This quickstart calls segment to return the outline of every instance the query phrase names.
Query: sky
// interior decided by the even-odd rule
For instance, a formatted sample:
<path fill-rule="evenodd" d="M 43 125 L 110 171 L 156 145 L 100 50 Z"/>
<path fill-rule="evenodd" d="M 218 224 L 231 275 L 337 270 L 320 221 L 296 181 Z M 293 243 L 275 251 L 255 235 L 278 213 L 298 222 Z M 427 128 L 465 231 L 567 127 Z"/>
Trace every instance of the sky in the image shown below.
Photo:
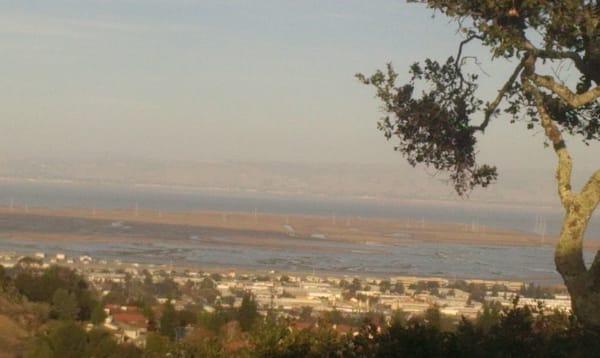
<path fill-rule="evenodd" d="M 72 160 L 102 158 L 139 158 L 160 160 L 386 163 L 408 173 L 408 167 L 375 127 L 380 113 L 373 91 L 353 78 L 356 72 L 371 73 L 391 60 L 402 75 L 411 63 L 430 57 L 442 60 L 455 53 L 460 38 L 455 24 L 441 16 L 434 17 L 424 6 L 389 0 L 79 0 L 25 1 L 0 2 L 0 74 L 1 122 L 0 159 L 41 158 Z M 506 118 L 495 119 L 480 145 L 481 161 L 499 165 L 500 169 L 518 169 L 527 174 L 528 168 L 546 168 L 550 174 L 556 162 L 552 151 L 544 147 L 542 130 L 524 131 L 524 124 L 509 125 Z M 485 73 L 481 90 L 484 98 L 492 98 L 513 64 L 489 61 L 487 50 L 470 45 L 469 54 L 479 56 Z M 600 146 L 585 147 L 569 139 L 577 168 L 585 176 L 599 164 Z M 535 177 L 525 176 L 523 182 L 535 183 Z"/>

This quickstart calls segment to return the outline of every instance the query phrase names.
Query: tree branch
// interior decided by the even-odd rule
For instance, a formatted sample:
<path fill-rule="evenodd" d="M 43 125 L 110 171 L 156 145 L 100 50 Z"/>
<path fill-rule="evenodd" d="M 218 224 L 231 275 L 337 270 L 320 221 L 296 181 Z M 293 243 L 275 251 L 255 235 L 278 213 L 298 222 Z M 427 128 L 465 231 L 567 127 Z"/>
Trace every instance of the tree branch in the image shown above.
<path fill-rule="evenodd" d="M 582 190 L 581 195 L 581 200 L 588 209 L 590 210 L 589 215 L 591 216 L 599 204 L 600 202 L 600 170 L 597 170 L 591 177 L 585 185 Z M 590 268 L 590 272 L 594 275 L 600 275 L 600 249 L 596 255 L 592 264 Z"/>
<path fill-rule="evenodd" d="M 590 178 L 583 188 L 581 192 L 581 200 L 585 207 L 589 209 L 591 214 L 596 208 L 600 202 L 600 170 L 597 170 Z"/>
<path fill-rule="evenodd" d="M 586 66 L 584 61 L 578 53 L 570 51 L 561 51 L 544 49 L 540 49 L 533 45 L 529 39 L 522 33 L 522 37 L 523 43 L 519 47 L 523 50 L 532 55 L 536 58 L 549 59 L 568 59 L 572 60 L 581 73 L 585 73 Z"/>
<path fill-rule="evenodd" d="M 478 126 L 472 129 L 477 130 L 484 132 L 497 108 L 506 94 L 514 83 L 516 79 L 519 75 L 524 67 L 525 62 L 526 58 L 523 58 L 519 64 L 515 69 L 509 79 L 499 91 L 497 96 L 494 101 L 488 104 L 485 110 L 485 114 L 484 121 Z"/>
<path fill-rule="evenodd" d="M 463 47 L 471 41 L 475 39 L 483 40 L 483 37 L 482 37 L 478 35 L 472 35 L 460 42 L 459 47 L 459 48 L 455 61 L 455 68 L 459 68 L 460 62 L 461 56 L 462 58 Z"/>
<path fill-rule="evenodd" d="M 524 83 L 528 92 L 532 94 L 535 102 L 536 108 L 540 117 L 540 121 L 546 135 L 552 144 L 558 159 L 558 165 L 556 175 L 558 186 L 558 192 L 562 205 L 567 209 L 573 201 L 573 195 L 571 187 L 572 160 L 566 146 L 561 133 L 544 106 L 544 99 L 542 94 L 537 88 L 527 81 L 528 75 Z"/>
<path fill-rule="evenodd" d="M 533 82 L 537 85 L 545 88 L 551 91 L 560 97 L 565 102 L 572 107 L 575 108 L 581 107 L 594 101 L 600 97 L 600 85 L 583 93 L 579 94 L 573 93 L 568 87 L 557 82 L 550 76 L 543 76 L 533 73 L 530 77 Z"/>
<path fill-rule="evenodd" d="M 580 55 L 575 52 L 563 51 L 548 50 L 544 50 L 536 48 L 530 49 L 538 58 L 547 59 L 569 59 L 573 61 L 577 69 L 579 69 L 583 74 L 586 67 L 584 62 Z"/>
<path fill-rule="evenodd" d="M 478 35 L 472 35 L 460 42 L 458 52 L 455 61 L 454 65 L 459 75 L 460 79 L 460 88 L 462 88 L 464 83 L 467 82 L 464 77 L 461 70 L 461 61 L 463 49 L 463 47 L 471 41 L 475 39 L 483 40 L 483 37 L 482 37 Z"/>

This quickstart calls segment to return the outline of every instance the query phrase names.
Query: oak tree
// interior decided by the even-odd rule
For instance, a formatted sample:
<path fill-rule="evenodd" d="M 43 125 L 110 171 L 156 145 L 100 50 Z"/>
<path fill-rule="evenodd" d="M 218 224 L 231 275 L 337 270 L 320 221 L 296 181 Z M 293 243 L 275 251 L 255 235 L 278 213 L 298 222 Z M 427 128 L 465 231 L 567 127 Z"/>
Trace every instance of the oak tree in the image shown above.
<path fill-rule="evenodd" d="M 497 180 L 496 166 L 477 163 L 477 139 L 485 133 L 492 120 L 507 120 L 511 122 L 524 119 L 530 129 L 541 127 L 557 158 L 556 178 L 558 195 L 565 213 L 562 229 L 555 253 L 556 268 L 563 278 L 572 299 L 572 308 L 579 321 L 590 327 L 600 327 L 600 251 L 588 268 L 583 259 L 583 238 L 589 221 L 600 200 L 600 170 L 595 171 L 580 191 L 572 189 L 571 176 L 573 163 L 564 138 L 568 135 L 587 143 L 600 140 L 600 0 L 422 0 L 417 2 L 455 21 L 464 38 L 458 45 L 457 54 L 440 62 L 429 58 L 410 67 L 410 78 L 406 84 L 398 84 L 398 75 L 391 64 L 371 76 L 357 75 L 362 82 L 375 88 L 386 115 L 377 124 L 386 137 L 397 141 L 396 150 L 402 153 L 413 166 L 420 164 L 447 172 L 458 193 L 462 195 L 478 186 L 485 187 Z M 468 68 L 467 46 L 477 42 L 491 50 L 493 61 L 506 61 L 513 66 L 495 97 L 485 100 L 478 95 L 479 76 Z M 560 73 L 548 71 L 551 65 L 559 66 L 577 81 L 564 81 Z M 600 153 L 590 153 L 589 160 L 599 163 Z"/>

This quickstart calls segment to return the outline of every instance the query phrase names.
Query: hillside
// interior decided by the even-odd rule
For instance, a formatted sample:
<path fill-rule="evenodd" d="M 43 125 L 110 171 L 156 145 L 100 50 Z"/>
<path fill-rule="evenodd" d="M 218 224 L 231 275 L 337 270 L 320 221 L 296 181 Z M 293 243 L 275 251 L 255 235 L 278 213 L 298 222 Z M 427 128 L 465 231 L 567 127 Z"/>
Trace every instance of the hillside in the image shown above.
<path fill-rule="evenodd" d="M 0 292 L 0 358 L 7 357 L 18 357 L 23 353 L 26 340 L 35 332 L 40 328 L 43 323 L 47 310 L 45 305 L 31 303 L 23 300 L 21 297 L 17 298 L 4 292 Z"/>

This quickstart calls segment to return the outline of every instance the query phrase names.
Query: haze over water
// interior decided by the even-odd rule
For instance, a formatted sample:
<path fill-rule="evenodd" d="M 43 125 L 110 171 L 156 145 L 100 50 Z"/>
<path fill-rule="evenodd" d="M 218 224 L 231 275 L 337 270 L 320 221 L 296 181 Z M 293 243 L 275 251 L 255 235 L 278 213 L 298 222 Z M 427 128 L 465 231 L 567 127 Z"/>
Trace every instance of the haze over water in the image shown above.
<path fill-rule="evenodd" d="M 169 211 L 214 211 L 251 212 L 255 210 L 268 213 L 378 217 L 406 219 L 420 224 L 422 220 L 443 223 L 462 223 L 469 226 L 479 225 L 508 230 L 543 234 L 537 220 L 546 222 L 546 235 L 557 235 L 560 230 L 563 213 L 558 209 L 542 208 L 522 206 L 516 207 L 468 202 L 454 203 L 445 203 L 421 201 L 398 201 L 394 203 L 371 200 L 360 200 L 325 198 L 310 198 L 295 196 L 282 196 L 259 193 L 213 192 L 200 190 L 139 187 L 127 185 L 92 185 L 9 182 L 0 182 L 0 205 L 9 206 L 12 200 L 13 205 L 49 208 L 88 208 L 117 209 L 138 208 Z M 600 221 L 593 218 L 587 232 L 587 239 L 600 239 Z"/>
<path fill-rule="evenodd" d="M 394 244 L 342 243 L 316 240 L 294 249 L 284 248 L 259 247 L 230 242 L 227 237 L 205 237 L 189 229 L 174 239 L 139 242 L 132 240 L 117 240 L 110 242 L 73 242 L 17 240 L 6 237 L 0 238 L 0 249 L 30 252 L 43 251 L 50 253 L 65 252 L 71 255 L 91 254 L 97 257 L 152 263 L 173 263 L 205 266 L 287 270 L 307 272 L 313 270 L 348 274 L 409 275 L 533 280 L 547 282 L 559 282 L 559 277 L 554 268 L 552 246 L 542 245 L 544 239 L 540 232 L 540 246 L 518 246 L 423 242 L 401 237 Z M 83 210 L 104 209 L 148 209 L 160 211 L 202 211 L 259 212 L 318 215 L 335 215 L 339 217 L 388 217 L 411 221 L 416 225 L 429 222 L 465 223 L 465 230 L 471 230 L 479 225 L 503 229 L 536 233 L 536 224 L 542 217 L 546 224 L 547 235 L 558 233 L 561 217 L 560 211 L 528 207 L 513 208 L 502 206 L 407 201 L 394 203 L 385 203 L 368 200 L 351 200 L 276 196 L 257 193 L 235 193 L 112 185 L 94 186 L 89 185 L 10 182 L 0 182 L 0 206 L 41 207 L 50 209 L 79 208 Z M 588 239 L 598 238 L 598 221 L 590 226 Z M 593 259 L 591 253 L 586 253 L 586 261 Z"/>

